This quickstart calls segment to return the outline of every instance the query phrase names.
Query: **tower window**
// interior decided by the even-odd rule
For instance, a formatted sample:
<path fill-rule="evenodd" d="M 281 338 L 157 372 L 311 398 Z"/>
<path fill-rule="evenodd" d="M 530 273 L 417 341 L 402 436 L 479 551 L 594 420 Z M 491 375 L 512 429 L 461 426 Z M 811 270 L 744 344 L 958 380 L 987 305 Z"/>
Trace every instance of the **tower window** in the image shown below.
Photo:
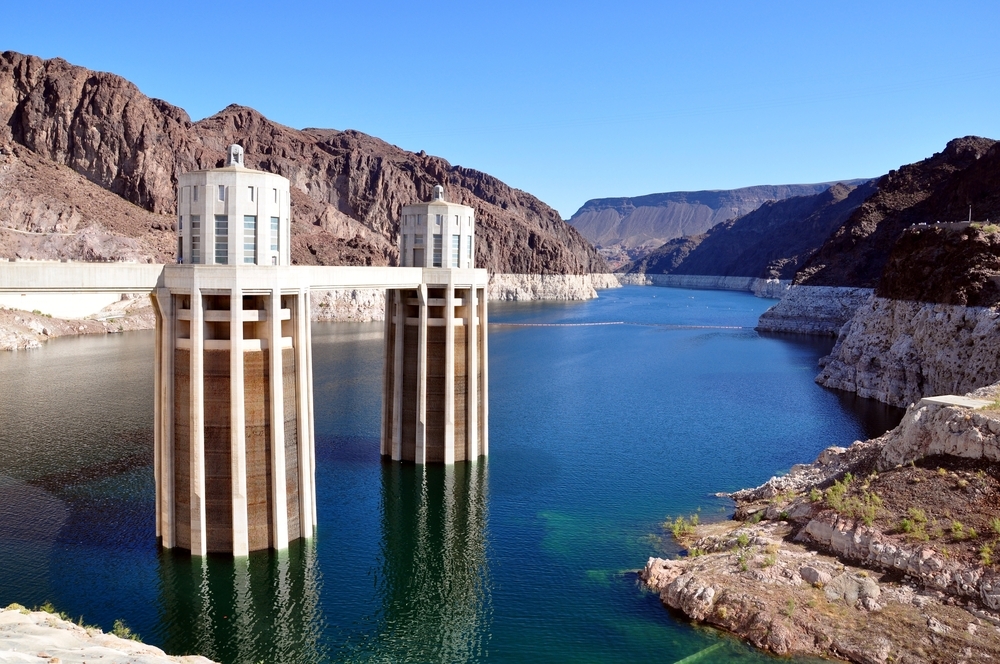
<path fill-rule="evenodd" d="M 441 234 L 433 234 L 433 267 L 442 267 L 442 248 L 443 239 Z"/>
<path fill-rule="evenodd" d="M 191 223 L 191 262 L 198 265 L 201 261 L 201 224 L 199 215 L 191 215 L 190 219 Z"/>
<path fill-rule="evenodd" d="M 272 252 L 279 252 L 279 217 L 272 216 L 270 219 L 271 245 L 270 247 Z"/>
<path fill-rule="evenodd" d="M 252 264 L 256 263 L 256 232 L 257 216 L 245 215 L 244 220 L 243 247 L 243 263 L 248 264 Z"/>
<path fill-rule="evenodd" d="M 278 199 L 278 189 L 274 187 L 273 192 L 273 200 L 276 205 L 279 202 Z"/>
<path fill-rule="evenodd" d="M 406 267 L 407 245 L 407 235 L 403 234 L 401 237 L 400 263 L 400 265 Z"/>
<path fill-rule="evenodd" d="M 436 217 L 435 222 L 436 225 L 440 225 L 443 223 L 444 219 L 444 215 L 438 214 L 434 216 Z"/>
<path fill-rule="evenodd" d="M 192 189 L 192 200 L 195 202 L 199 201 L 198 200 L 198 186 L 194 186 L 190 189 Z"/>
<path fill-rule="evenodd" d="M 249 185 L 248 190 L 249 199 L 252 203 L 254 200 L 254 187 L 250 186 Z"/>
<path fill-rule="evenodd" d="M 215 263 L 222 265 L 228 264 L 228 218 L 224 215 L 215 215 Z"/>
<path fill-rule="evenodd" d="M 458 268 L 460 259 L 460 235 L 452 235 L 451 258 L 451 267 Z"/>
<path fill-rule="evenodd" d="M 422 234 L 415 234 L 414 237 L 414 245 L 417 246 L 423 246 L 424 242 L 424 235 Z"/>
<path fill-rule="evenodd" d="M 473 257 L 473 238 L 470 234 L 467 238 L 467 259 L 471 260 Z"/>
<path fill-rule="evenodd" d="M 225 185 L 218 185 L 218 200 L 220 201 L 224 201 L 225 199 Z"/>

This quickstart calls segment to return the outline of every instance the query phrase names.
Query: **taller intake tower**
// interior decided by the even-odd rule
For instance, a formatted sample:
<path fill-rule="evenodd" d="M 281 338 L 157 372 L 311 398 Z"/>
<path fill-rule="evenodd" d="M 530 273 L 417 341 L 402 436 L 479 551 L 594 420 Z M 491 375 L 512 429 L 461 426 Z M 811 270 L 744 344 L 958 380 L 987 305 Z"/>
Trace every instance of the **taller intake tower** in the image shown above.
<path fill-rule="evenodd" d="M 284 549 L 290 540 L 312 536 L 316 519 L 308 274 L 289 265 L 289 181 L 281 176 L 245 168 L 242 147 L 233 145 L 224 167 L 182 174 L 178 188 L 178 265 L 167 265 L 153 296 L 157 313 L 155 439 L 155 469 L 157 496 L 157 534 L 164 547 L 188 549 L 197 556 L 216 551 L 243 555 L 262 548 Z"/>

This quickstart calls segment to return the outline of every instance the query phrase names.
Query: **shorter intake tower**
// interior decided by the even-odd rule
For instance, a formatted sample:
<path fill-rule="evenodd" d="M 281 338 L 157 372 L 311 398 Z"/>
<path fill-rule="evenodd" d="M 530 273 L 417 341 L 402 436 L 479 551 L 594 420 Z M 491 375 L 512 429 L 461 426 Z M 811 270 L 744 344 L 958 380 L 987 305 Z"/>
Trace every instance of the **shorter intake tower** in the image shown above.
<path fill-rule="evenodd" d="M 385 369 L 381 455 L 393 459 L 421 464 L 472 461 L 488 454 L 487 272 L 474 269 L 475 216 L 472 207 L 445 201 L 443 187 L 435 185 L 431 201 L 403 206 L 400 230 L 400 266 L 424 268 L 421 285 L 415 289 L 392 289 L 387 292 L 385 324 Z"/>

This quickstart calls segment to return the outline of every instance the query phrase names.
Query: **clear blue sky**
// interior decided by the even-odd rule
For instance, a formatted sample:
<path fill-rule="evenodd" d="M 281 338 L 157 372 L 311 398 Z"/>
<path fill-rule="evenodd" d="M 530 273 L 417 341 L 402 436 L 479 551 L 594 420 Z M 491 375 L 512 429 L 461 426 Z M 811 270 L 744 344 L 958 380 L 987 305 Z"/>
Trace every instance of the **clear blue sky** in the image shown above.
<path fill-rule="evenodd" d="M 252 106 L 275 121 L 294 127 L 354 128 L 413 151 L 425 150 L 458 164 L 488 172 L 556 207 L 566 219 L 589 198 L 874 176 L 939 151 L 950 138 L 971 134 L 1000 137 L 1000 2 L 695 1 L 677 2 L 376 2 L 46 2 L 7 2 L 0 17 L 0 48 L 56 58 L 128 77 L 145 93 L 185 108 L 196 121 L 234 103 Z"/>

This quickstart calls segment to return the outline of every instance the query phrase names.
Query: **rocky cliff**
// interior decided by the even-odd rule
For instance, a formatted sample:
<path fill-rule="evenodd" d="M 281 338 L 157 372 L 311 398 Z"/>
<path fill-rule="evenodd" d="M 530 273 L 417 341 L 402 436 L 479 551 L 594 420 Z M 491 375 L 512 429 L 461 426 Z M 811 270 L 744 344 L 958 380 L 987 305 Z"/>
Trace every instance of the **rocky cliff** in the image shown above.
<path fill-rule="evenodd" d="M 876 192 L 866 200 L 805 264 L 795 277 L 795 284 L 875 288 L 893 247 L 906 228 L 914 224 L 966 219 L 971 204 L 976 219 L 997 218 L 1000 214 L 1000 151 L 995 140 L 977 137 L 966 137 L 950 141 L 942 152 L 922 161 L 900 167 L 879 179 Z"/>
<path fill-rule="evenodd" d="M 995 308 L 918 302 L 874 297 L 860 307 L 839 338 L 830 356 L 823 360 L 817 382 L 828 387 L 850 391 L 894 405 L 905 406 L 929 395 L 945 393 L 960 394 L 1000 380 L 1000 313 Z"/>
<path fill-rule="evenodd" d="M 644 256 L 674 238 L 698 235 L 718 224 L 747 214 L 767 202 L 814 194 L 826 190 L 832 183 L 823 184 L 758 186 L 729 190 L 660 193 L 628 198 L 606 198 L 587 201 L 568 221 L 598 247 L 604 255 L 612 258 L 616 268 Z"/>
<path fill-rule="evenodd" d="M 719 223 L 702 235 L 671 241 L 625 268 L 626 272 L 754 277 L 766 279 L 791 279 L 799 268 L 851 214 L 859 206 L 875 191 L 874 182 L 868 182 L 858 186 L 838 183 L 816 194 L 766 202 L 756 209 L 741 217 Z"/>
<path fill-rule="evenodd" d="M 830 356 L 825 359 L 817 381 L 828 387 L 847 390 L 891 404 L 904 406 L 930 394 L 967 392 L 1000 379 L 1000 290 L 1000 227 L 959 223 L 912 227 L 901 234 L 889 256 L 874 297 L 859 306 L 849 324 L 845 326 Z M 762 328 L 781 318 L 782 311 L 797 309 L 791 301 L 762 315 Z M 814 290 L 820 287 L 794 286 L 792 290 Z"/>
<path fill-rule="evenodd" d="M 605 262 L 577 231 L 563 222 L 557 212 L 536 198 L 479 171 L 450 164 L 440 157 L 411 153 L 359 132 L 322 129 L 297 130 L 272 122 L 252 109 L 233 105 L 211 117 L 193 123 L 185 111 L 166 102 L 144 96 L 131 82 L 112 74 L 93 71 L 64 62 L 7 52 L 0 55 L 0 149 L 15 174 L 37 169 L 33 192 L 17 194 L 19 176 L 0 192 L 17 205 L 0 209 L 0 226 L 41 234 L 21 243 L 0 245 L 4 257 L 18 256 L 19 246 L 38 259 L 73 254 L 74 237 L 88 227 L 108 246 L 104 258 L 135 257 L 162 261 L 175 209 L 175 186 L 178 173 L 221 165 L 227 145 L 237 142 L 244 147 L 247 166 L 281 174 L 291 180 L 293 210 L 292 257 L 299 264 L 393 264 L 396 259 L 395 236 L 402 204 L 428 198 L 435 183 L 444 184 L 449 199 L 475 207 L 478 216 L 476 263 L 496 273 L 575 274 L 609 271 Z M 114 204 L 94 206 L 87 200 L 110 201 L 97 187 L 133 205 L 133 209 Z M 44 174 L 57 168 L 67 169 L 60 179 Z M 42 234 L 67 233 L 47 244 Z"/>
<path fill-rule="evenodd" d="M 763 313 L 760 317 L 756 329 L 762 332 L 793 333 L 836 337 L 844 327 L 854 316 L 861 305 L 870 300 L 874 290 L 863 288 L 804 286 L 792 284 L 783 294 L 780 301 Z"/>

